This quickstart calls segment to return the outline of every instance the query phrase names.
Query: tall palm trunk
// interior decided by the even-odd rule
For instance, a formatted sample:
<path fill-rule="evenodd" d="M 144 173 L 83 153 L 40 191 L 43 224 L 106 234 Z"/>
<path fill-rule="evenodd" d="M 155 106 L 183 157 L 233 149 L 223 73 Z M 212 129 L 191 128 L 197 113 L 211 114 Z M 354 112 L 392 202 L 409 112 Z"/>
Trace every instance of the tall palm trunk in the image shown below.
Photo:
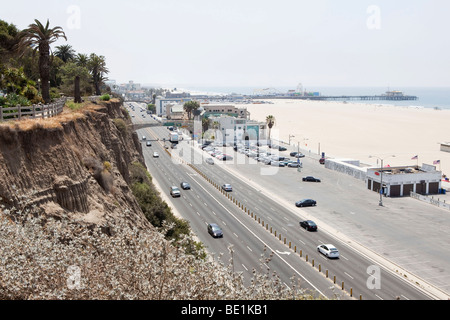
<path fill-rule="evenodd" d="M 80 88 L 80 76 L 76 76 L 75 78 L 74 85 L 74 102 L 76 103 L 80 103 L 82 102 Z"/>
<path fill-rule="evenodd" d="M 49 48 L 49 44 L 43 41 L 39 46 L 39 70 L 41 81 L 42 98 L 46 103 L 50 103 L 51 99 L 50 98 L 50 63 Z"/>

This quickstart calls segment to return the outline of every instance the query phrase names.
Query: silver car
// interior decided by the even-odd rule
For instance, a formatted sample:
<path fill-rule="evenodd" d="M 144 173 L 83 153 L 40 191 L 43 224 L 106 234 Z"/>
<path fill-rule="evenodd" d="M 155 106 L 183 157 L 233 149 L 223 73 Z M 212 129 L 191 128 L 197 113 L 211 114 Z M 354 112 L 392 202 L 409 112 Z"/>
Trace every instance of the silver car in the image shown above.
<path fill-rule="evenodd" d="M 329 258 L 339 258 L 339 252 L 337 248 L 333 245 L 331 244 L 322 244 L 317 247 L 318 252 L 323 254 L 324 255 Z"/>

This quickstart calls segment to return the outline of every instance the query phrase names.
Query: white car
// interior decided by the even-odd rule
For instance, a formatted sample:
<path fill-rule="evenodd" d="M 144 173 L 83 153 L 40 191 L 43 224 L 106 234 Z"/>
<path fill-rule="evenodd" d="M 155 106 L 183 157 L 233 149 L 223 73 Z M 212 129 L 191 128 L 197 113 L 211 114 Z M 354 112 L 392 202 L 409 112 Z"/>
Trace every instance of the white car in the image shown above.
<path fill-rule="evenodd" d="M 159 153 L 158 152 L 154 152 L 153 155 L 154 158 L 159 158 Z"/>
<path fill-rule="evenodd" d="M 330 244 L 322 244 L 317 247 L 318 252 L 323 254 L 324 255 L 329 258 L 339 258 L 339 252 L 337 248 L 334 245 Z"/>
<path fill-rule="evenodd" d="M 173 186 L 171 187 L 170 188 L 170 193 L 172 197 L 180 197 L 181 195 L 181 193 L 178 187 L 174 186 Z"/>

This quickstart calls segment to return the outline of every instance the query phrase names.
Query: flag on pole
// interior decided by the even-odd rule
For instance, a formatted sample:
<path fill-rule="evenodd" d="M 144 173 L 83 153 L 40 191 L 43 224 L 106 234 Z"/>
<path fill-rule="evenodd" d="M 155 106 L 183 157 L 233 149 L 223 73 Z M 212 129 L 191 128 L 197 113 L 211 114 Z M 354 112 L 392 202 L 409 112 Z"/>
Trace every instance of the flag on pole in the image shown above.
<path fill-rule="evenodd" d="M 437 165 L 435 164 L 440 164 L 440 160 L 437 160 L 432 163 L 434 164 Z"/>
<path fill-rule="evenodd" d="M 413 157 L 412 156 L 411 160 L 415 160 L 418 159 L 418 155 L 417 155 Z"/>

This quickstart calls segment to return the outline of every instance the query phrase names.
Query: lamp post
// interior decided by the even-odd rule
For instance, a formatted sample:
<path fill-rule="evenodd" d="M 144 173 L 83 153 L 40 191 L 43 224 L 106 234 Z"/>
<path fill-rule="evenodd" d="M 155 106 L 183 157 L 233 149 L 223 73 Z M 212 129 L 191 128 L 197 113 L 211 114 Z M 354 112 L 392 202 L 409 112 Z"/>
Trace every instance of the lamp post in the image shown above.
<path fill-rule="evenodd" d="M 291 138 L 295 138 L 295 136 L 293 135 L 289 135 L 289 147 L 291 144 Z"/>
<path fill-rule="evenodd" d="M 382 198 L 383 192 L 383 163 L 385 159 L 392 157 L 396 157 L 397 156 L 393 155 L 383 158 L 381 158 L 377 156 L 372 156 L 372 155 L 368 157 L 371 158 L 376 158 L 380 160 L 381 160 L 380 175 L 380 195 L 379 206 L 383 206 L 383 202 Z"/>

